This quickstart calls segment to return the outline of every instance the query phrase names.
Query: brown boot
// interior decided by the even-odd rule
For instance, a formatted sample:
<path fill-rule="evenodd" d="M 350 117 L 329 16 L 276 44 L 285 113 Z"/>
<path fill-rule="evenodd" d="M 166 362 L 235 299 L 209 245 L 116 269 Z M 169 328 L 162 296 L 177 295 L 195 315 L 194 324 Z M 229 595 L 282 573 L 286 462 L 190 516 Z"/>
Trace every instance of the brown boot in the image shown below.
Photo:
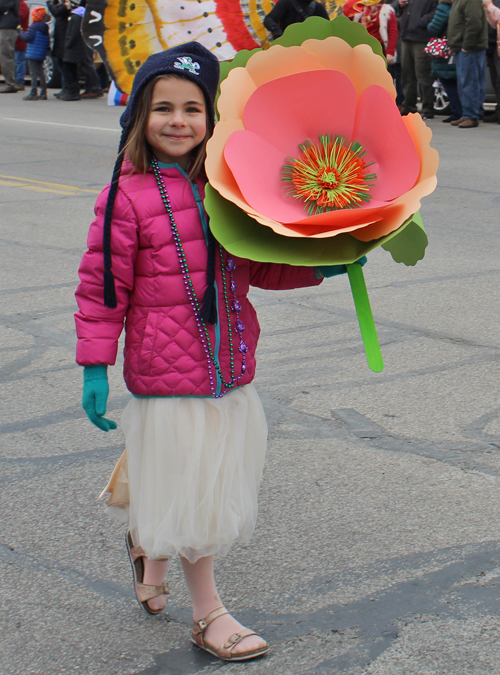
<path fill-rule="evenodd" d="M 463 122 L 465 118 L 462 117 L 456 120 L 451 121 L 451 123 L 449 123 L 453 126 L 457 126 Z"/>
<path fill-rule="evenodd" d="M 478 127 L 479 123 L 477 119 L 465 118 L 459 125 L 458 123 L 458 128 L 473 128 Z"/>

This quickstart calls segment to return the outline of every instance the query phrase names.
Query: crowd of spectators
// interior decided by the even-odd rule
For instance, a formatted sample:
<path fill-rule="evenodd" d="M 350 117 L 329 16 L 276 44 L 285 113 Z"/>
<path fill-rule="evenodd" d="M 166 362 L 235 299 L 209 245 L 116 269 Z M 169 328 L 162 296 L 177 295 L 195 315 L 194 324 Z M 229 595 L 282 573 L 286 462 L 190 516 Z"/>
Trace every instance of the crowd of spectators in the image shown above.
<path fill-rule="evenodd" d="M 371 34 L 379 40 L 384 48 L 388 63 L 396 83 L 397 99 L 402 115 L 417 112 L 417 99 L 421 100 L 420 114 L 425 118 L 434 118 L 434 86 L 437 78 L 445 89 L 449 102 L 449 115 L 442 121 L 462 129 L 478 127 L 480 119 L 490 123 L 500 123 L 500 15 L 500 10 L 495 6 L 500 0 L 413 0 L 394 0 L 389 4 L 395 14 L 385 26 L 382 20 L 385 6 L 383 0 L 349 0 L 343 7 L 346 15 L 353 20 L 362 22 Z M 492 83 L 496 93 L 497 108 L 488 116 L 483 107 L 486 90 L 486 63 L 489 69 Z M 437 39 L 440 51 L 437 56 L 435 39 Z M 395 38 L 397 42 L 396 52 L 393 47 Z"/>
<path fill-rule="evenodd" d="M 16 93 L 25 89 L 26 61 L 28 61 L 31 79 L 31 90 L 24 100 L 30 101 L 47 100 L 47 90 L 43 65 L 49 49 L 50 40 L 47 22 L 52 14 L 55 20 L 51 55 L 58 65 L 62 80 L 62 90 L 54 95 L 61 101 L 73 101 L 88 98 L 96 98 L 103 95 L 103 89 L 94 64 L 94 52 L 84 41 L 82 33 L 82 23 L 85 12 L 86 0 L 47 0 L 46 7 L 38 6 L 31 9 L 31 24 L 29 24 L 29 8 L 24 0 L 0 0 L 0 65 L 5 82 L 0 93 Z M 85 78 L 84 92 L 80 92 L 80 76 Z"/>

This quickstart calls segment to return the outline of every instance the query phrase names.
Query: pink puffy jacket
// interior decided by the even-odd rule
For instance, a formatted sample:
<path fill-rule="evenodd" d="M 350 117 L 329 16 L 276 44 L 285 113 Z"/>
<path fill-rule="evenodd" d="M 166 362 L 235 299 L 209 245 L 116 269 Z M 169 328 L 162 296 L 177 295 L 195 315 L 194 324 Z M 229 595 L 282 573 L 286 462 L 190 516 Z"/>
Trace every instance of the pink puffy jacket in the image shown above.
<path fill-rule="evenodd" d="M 169 220 L 152 171 L 145 174 L 130 174 L 130 165 L 125 163 L 116 197 L 111 234 L 113 271 L 116 285 L 117 307 L 109 310 L 103 303 L 103 224 L 109 186 L 98 197 L 88 239 L 88 251 L 84 254 L 79 271 L 81 281 L 76 292 L 79 310 L 75 316 L 77 335 L 77 363 L 81 365 L 115 364 L 118 341 L 125 320 L 124 374 L 127 387 L 134 395 L 165 396 L 211 396 L 209 368 L 192 306 L 189 301 L 182 276 Z M 207 247 L 205 238 L 206 216 L 203 206 L 204 180 L 191 181 L 176 164 L 162 169 L 196 294 L 201 303 L 206 286 Z M 252 262 L 232 256 L 223 250 L 225 265 L 230 257 L 235 263 L 236 296 L 242 308 L 240 318 L 245 327 L 243 338 L 248 348 L 246 372 L 237 384 L 243 385 L 252 381 L 255 371 L 255 351 L 260 331 L 255 311 L 247 298 L 249 285 L 270 289 L 289 289 L 320 284 L 312 268 Z M 225 380 L 230 380 L 230 350 L 220 260 L 216 255 L 216 282 L 218 301 L 218 322 L 214 327 L 207 323 L 211 344 Z M 235 376 L 240 374 L 242 354 L 238 350 L 239 339 L 234 335 Z M 216 394 L 225 393 L 218 376 Z"/>

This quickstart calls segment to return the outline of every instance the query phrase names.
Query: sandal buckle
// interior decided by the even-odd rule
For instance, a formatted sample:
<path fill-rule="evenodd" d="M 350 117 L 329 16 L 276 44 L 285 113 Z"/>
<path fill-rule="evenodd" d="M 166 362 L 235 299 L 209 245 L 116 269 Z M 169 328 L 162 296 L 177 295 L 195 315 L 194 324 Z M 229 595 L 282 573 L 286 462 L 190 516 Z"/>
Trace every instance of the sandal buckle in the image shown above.
<path fill-rule="evenodd" d="M 207 627 L 207 624 L 205 620 L 202 619 L 198 621 L 197 622 L 196 624 L 200 631 L 204 631 Z"/>

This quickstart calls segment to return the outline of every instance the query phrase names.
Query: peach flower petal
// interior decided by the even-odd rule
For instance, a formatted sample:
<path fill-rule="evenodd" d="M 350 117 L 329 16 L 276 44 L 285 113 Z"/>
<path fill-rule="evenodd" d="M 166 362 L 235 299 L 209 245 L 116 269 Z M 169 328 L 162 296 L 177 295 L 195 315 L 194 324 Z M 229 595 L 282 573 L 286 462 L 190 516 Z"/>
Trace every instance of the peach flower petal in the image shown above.
<path fill-rule="evenodd" d="M 358 96 L 370 85 L 379 85 L 384 89 L 395 99 L 396 94 L 392 78 L 388 72 L 384 59 L 375 53 L 366 45 L 359 45 L 353 48 L 343 40 L 337 37 L 331 37 L 324 40 L 308 39 L 300 46 L 306 51 L 317 56 L 320 61 L 327 69 L 340 71 L 348 76 L 356 90 Z M 369 49 L 360 49 L 364 47 Z"/>
<path fill-rule="evenodd" d="M 421 168 L 418 179 L 418 182 L 436 175 L 439 164 L 439 157 L 438 153 L 435 149 L 430 147 L 430 143 L 432 136 L 432 130 L 427 126 L 418 113 L 405 115 L 402 119 L 411 135 L 420 157 L 421 164 Z"/>
<path fill-rule="evenodd" d="M 234 68 L 229 74 L 227 78 L 221 83 L 221 94 L 218 100 L 217 106 L 220 120 L 231 119 L 243 119 L 244 106 L 257 87 L 246 68 Z"/>
<path fill-rule="evenodd" d="M 324 70 L 325 68 L 317 57 L 307 52 L 301 47 L 296 46 L 287 48 L 280 45 L 275 45 L 268 50 L 256 53 L 247 61 L 246 68 L 256 85 L 260 86 L 273 80 L 297 73 L 318 70 Z"/>
<path fill-rule="evenodd" d="M 385 90 L 375 85 L 364 90 L 359 99 L 355 117 L 352 139 L 360 143 L 366 150 L 365 161 L 375 163 L 368 169 L 377 175 L 377 179 L 371 191 L 372 199 L 393 200 L 409 190 L 414 186 L 420 171 L 420 158 L 412 138 L 393 100 Z"/>
<path fill-rule="evenodd" d="M 214 133 L 207 144 L 207 158 L 205 162 L 205 169 L 209 180 L 212 186 L 226 199 L 232 202 L 251 216 L 257 218 L 262 224 L 274 229 L 274 225 L 281 227 L 280 223 L 274 223 L 251 208 L 244 199 L 240 189 L 237 184 L 224 158 L 224 147 L 231 136 L 234 132 L 243 130 L 243 125 L 241 120 L 227 120 L 216 123 Z"/>
<path fill-rule="evenodd" d="M 320 134 L 338 134 L 351 138 L 356 107 L 356 93 L 347 76 L 340 72 L 323 70 L 296 74 L 269 82 L 258 88 L 249 99 L 244 111 L 244 125 L 246 129 L 254 132 L 288 156 L 297 157 L 300 152 L 298 145 L 308 139 L 316 143 Z M 301 91 L 301 96 L 297 98 L 297 91 Z"/>
<path fill-rule="evenodd" d="M 363 90 L 374 84 L 380 84 L 391 96 L 395 101 L 396 97 L 396 91 L 391 77 L 386 68 L 385 60 L 380 56 L 375 55 L 367 44 L 361 44 L 353 48 L 353 67 L 356 74 L 356 89 L 360 88 Z M 384 70 L 384 74 L 381 73 L 381 65 Z"/>

